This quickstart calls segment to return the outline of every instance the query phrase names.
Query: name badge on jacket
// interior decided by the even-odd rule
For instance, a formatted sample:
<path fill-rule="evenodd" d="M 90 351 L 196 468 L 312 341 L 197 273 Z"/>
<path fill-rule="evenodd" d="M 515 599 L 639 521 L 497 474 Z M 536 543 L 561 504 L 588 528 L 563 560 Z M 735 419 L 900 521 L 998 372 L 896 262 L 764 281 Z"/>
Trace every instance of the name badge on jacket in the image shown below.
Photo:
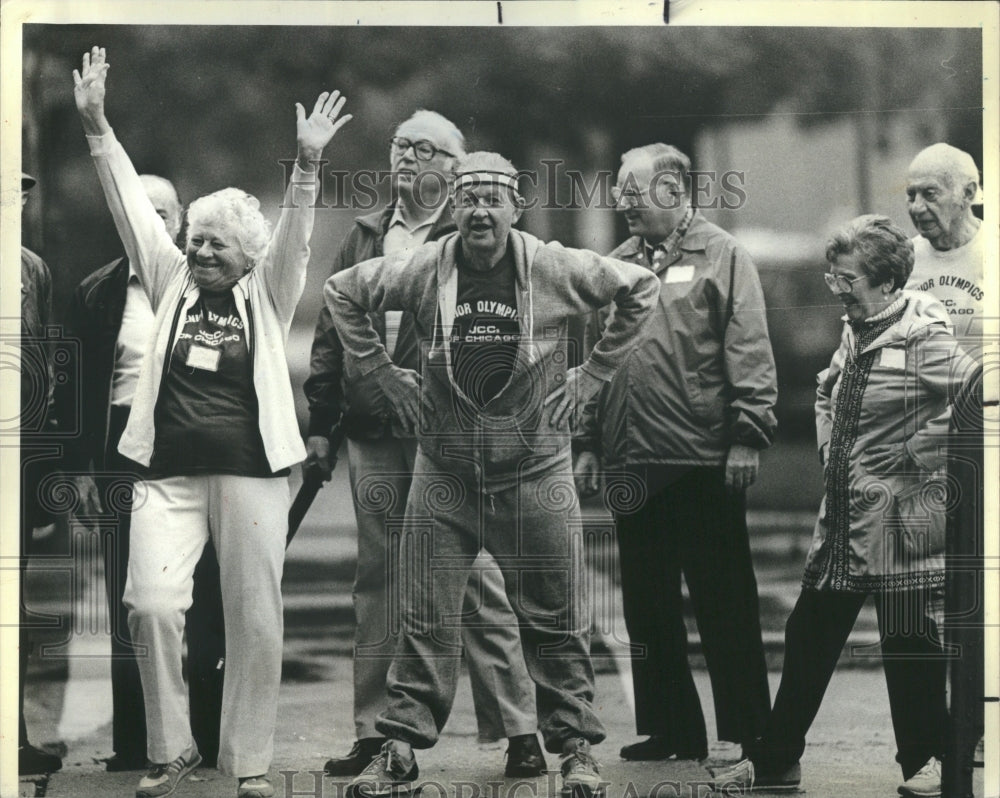
<path fill-rule="evenodd" d="M 905 369 L 906 359 L 905 354 L 905 349 L 899 348 L 887 347 L 882 349 L 879 363 L 881 367 L 901 370 Z"/>
<path fill-rule="evenodd" d="M 673 265 L 668 268 L 664 277 L 664 283 L 668 284 L 675 283 L 681 283 L 690 282 L 694 276 L 694 265 Z"/>

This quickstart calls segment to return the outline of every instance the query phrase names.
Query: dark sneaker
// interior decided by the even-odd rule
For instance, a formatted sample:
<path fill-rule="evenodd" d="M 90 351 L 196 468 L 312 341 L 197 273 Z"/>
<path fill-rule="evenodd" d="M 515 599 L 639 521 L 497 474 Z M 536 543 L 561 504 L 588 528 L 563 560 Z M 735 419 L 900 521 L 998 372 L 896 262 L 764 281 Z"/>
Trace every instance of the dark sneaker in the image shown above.
<path fill-rule="evenodd" d="M 934 756 L 915 774 L 898 787 L 898 794 L 912 798 L 938 798 L 941 794 L 942 772 L 941 762 Z"/>
<path fill-rule="evenodd" d="M 141 770 L 145 770 L 149 764 L 144 754 L 116 754 L 103 760 L 106 772 L 121 772 Z"/>
<path fill-rule="evenodd" d="M 734 765 L 715 772 L 712 784 L 713 791 L 717 792 L 732 793 L 737 791 L 746 792 L 757 790 L 772 792 L 793 791 L 798 790 L 801 782 L 801 769 L 798 763 L 779 770 L 769 771 L 757 770 L 750 759 L 744 759 Z"/>
<path fill-rule="evenodd" d="M 19 775 L 32 775 L 50 773 L 58 771 L 62 768 L 62 759 L 56 755 L 35 747 L 28 743 L 18 748 Z"/>
<path fill-rule="evenodd" d="M 688 750 L 680 750 L 674 745 L 670 743 L 666 737 L 659 735 L 652 735 L 646 740 L 624 746 L 620 751 L 620 758 L 629 761 L 647 761 L 664 760 L 674 756 L 678 759 L 702 760 L 707 758 L 708 754 L 707 747 L 696 751 Z"/>
<path fill-rule="evenodd" d="M 264 774 L 259 776 L 240 778 L 237 793 L 237 798 L 272 798 L 274 795 L 274 788 Z"/>
<path fill-rule="evenodd" d="M 355 776 L 359 775 L 372 761 L 379 753 L 387 739 L 381 737 L 357 739 L 345 758 L 331 758 L 325 763 L 324 770 L 327 775 L 332 777 Z"/>
<path fill-rule="evenodd" d="M 185 777 L 200 764 L 201 758 L 196 746 L 192 745 L 189 750 L 171 762 L 163 764 L 151 764 L 148 772 L 141 780 L 136 791 L 136 798 L 157 798 L 171 794 Z"/>
<path fill-rule="evenodd" d="M 363 771 L 348 784 L 345 798 L 382 798 L 408 795 L 412 790 L 413 782 L 419 777 L 419 771 L 411 746 L 401 741 L 389 739 L 383 745 L 380 752 Z"/>
<path fill-rule="evenodd" d="M 512 777 L 531 778 L 540 776 L 545 773 L 547 766 L 536 734 L 529 734 L 510 737 L 506 754 L 507 760 L 504 773 L 505 777 Z"/>
<path fill-rule="evenodd" d="M 754 786 L 754 790 L 766 790 L 771 792 L 790 791 L 798 791 L 801 781 L 801 766 L 797 763 L 781 770 L 771 771 L 758 770 Z"/>
<path fill-rule="evenodd" d="M 562 778 L 561 798 L 594 798 L 603 795 L 608 782 L 601 781 L 599 774 L 599 765 L 590 752 L 590 744 L 584 739 L 576 738 L 565 742 L 563 749 L 563 759 L 560 767 Z"/>

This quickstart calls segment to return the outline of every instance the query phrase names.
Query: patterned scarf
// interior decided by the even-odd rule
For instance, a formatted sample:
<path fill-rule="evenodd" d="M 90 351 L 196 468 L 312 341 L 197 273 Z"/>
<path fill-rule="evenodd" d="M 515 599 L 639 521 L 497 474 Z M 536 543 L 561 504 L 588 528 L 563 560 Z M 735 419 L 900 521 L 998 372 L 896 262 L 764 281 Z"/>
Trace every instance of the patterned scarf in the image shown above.
<path fill-rule="evenodd" d="M 867 352 L 863 351 L 902 317 L 906 304 L 905 298 L 901 296 L 880 312 L 864 320 L 849 323 L 855 334 L 855 345 L 844 366 L 838 393 L 829 449 L 826 479 L 827 518 L 829 531 L 828 544 L 824 560 L 816 564 L 816 570 L 806 572 L 803 585 L 810 588 L 826 581 L 833 590 L 856 591 L 860 589 L 850 574 L 850 528 L 851 492 L 850 455 L 857 437 L 860 413 L 870 373 L 878 353 L 878 349 Z"/>

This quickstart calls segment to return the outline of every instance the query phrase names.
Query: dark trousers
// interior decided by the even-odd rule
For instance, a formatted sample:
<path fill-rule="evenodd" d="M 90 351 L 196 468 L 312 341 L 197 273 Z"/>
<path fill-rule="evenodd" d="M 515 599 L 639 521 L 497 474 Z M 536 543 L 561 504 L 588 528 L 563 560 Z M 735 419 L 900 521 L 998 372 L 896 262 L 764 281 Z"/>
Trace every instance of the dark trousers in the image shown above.
<path fill-rule="evenodd" d="M 42 495 L 45 479 L 55 471 L 58 462 L 56 456 L 58 451 L 44 435 L 21 434 L 20 441 L 21 490 L 19 523 L 21 539 L 19 566 L 19 681 L 18 704 L 18 747 L 30 744 L 23 711 L 25 682 L 31 643 L 30 629 L 31 621 L 24 598 L 26 569 L 34 548 L 33 528 L 47 525 L 55 521 L 54 508 Z"/>
<path fill-rule="evenodd" d="M 625 620 L 631 643 L 637 733 L 666 736 L 678 752 L 701 753 L 707 748 L 705 722 L 687 656 L 687 632 L 683 615 L 681 574 L 687 583 L 712 684 L 719 739 L 744 743 L 761 734 L 771 703 L 760 627 L 758 594 L 751 558 L 745 516 L 745 495 L 727 493 L 721 468 L 691 468 L 661 488 L 654 473 L 647 481 L 648 499 L 637 512 L 616 516 Z"/>
<path fill-rule="evenodd" d="M 146 723 L 142 688 L 136 656 L 127 622 L 128 614 L 122 601 L 127 575 L 131 514 L 131 488 L 137 474 L 141 476 L 141 467 L 117 453 L 117 444 L 128 418 L 128 410 L 112 406 L 106 471 L 97 481 L 103 503 L 118 511 L 116 531 L 104 537 L 105 576 L 112 635 L 111 673 L 113 706 L 113 749 L 118 756 L 131 759 L 146 759 Z M 195 571 L 192 607 L 186 614 L 188 653 L 188 680 L 192 732 L 204 760 L 212 764 L 218 755 L 225 651 L 224 625 L 218 564 L 214 548 L 209 541 Z"/>
<path fill-rule="evenodd" d="M 980 371 L 967 385 L 956 400 L 951 421 L 948 470 L 949 483 L 959 491 L 960 500 L 950 504 L 947 521 L 947 565 L 945 634 L 947 643 L 957 648 L 950 666 L 950 724 L 942 775 L 942 793 L 945 798 L 970 798 L 973 794 L 973 753 L 984 732 L 985 656 L 984 637 L 984 517 L 982 375 Z"/>
<path fill-rule="evenodd" d="M 928 611 L 928 590 L 875 593 L 883 662 L 898 753 L 896 757 L 907 780 L 933 756 L 942 757 L 948 717 L 945 694 L 947 662 L 936 625 Z M 868 594 L 810 590 L 803 590 L 786 624 L 785 655 L 780 686 L 762 739 L 748 753 L 761 771 L 781 770 L 799 760 L 805 748 L 805 736 L 817 713 L 841 652 Z"/>

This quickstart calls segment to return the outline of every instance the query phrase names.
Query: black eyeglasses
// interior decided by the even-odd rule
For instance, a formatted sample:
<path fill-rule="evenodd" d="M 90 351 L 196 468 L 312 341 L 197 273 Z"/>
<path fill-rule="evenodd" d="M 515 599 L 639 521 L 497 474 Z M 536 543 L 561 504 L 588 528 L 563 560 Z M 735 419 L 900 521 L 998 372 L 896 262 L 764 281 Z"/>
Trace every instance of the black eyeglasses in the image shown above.
<path fill-rule="evenodd" d="M 424 140 L 414 142 L 401 137 L 395 136 L 390 139 L 391 145 L 395 152 L 402 154 L 411 147 L 414 149 L 414 153 L 417 159 L 423 161 L 429 161 L 439 152 L 450 157 L 455 157 L 453 154 L 435 146 L 431 142 Z"/>

